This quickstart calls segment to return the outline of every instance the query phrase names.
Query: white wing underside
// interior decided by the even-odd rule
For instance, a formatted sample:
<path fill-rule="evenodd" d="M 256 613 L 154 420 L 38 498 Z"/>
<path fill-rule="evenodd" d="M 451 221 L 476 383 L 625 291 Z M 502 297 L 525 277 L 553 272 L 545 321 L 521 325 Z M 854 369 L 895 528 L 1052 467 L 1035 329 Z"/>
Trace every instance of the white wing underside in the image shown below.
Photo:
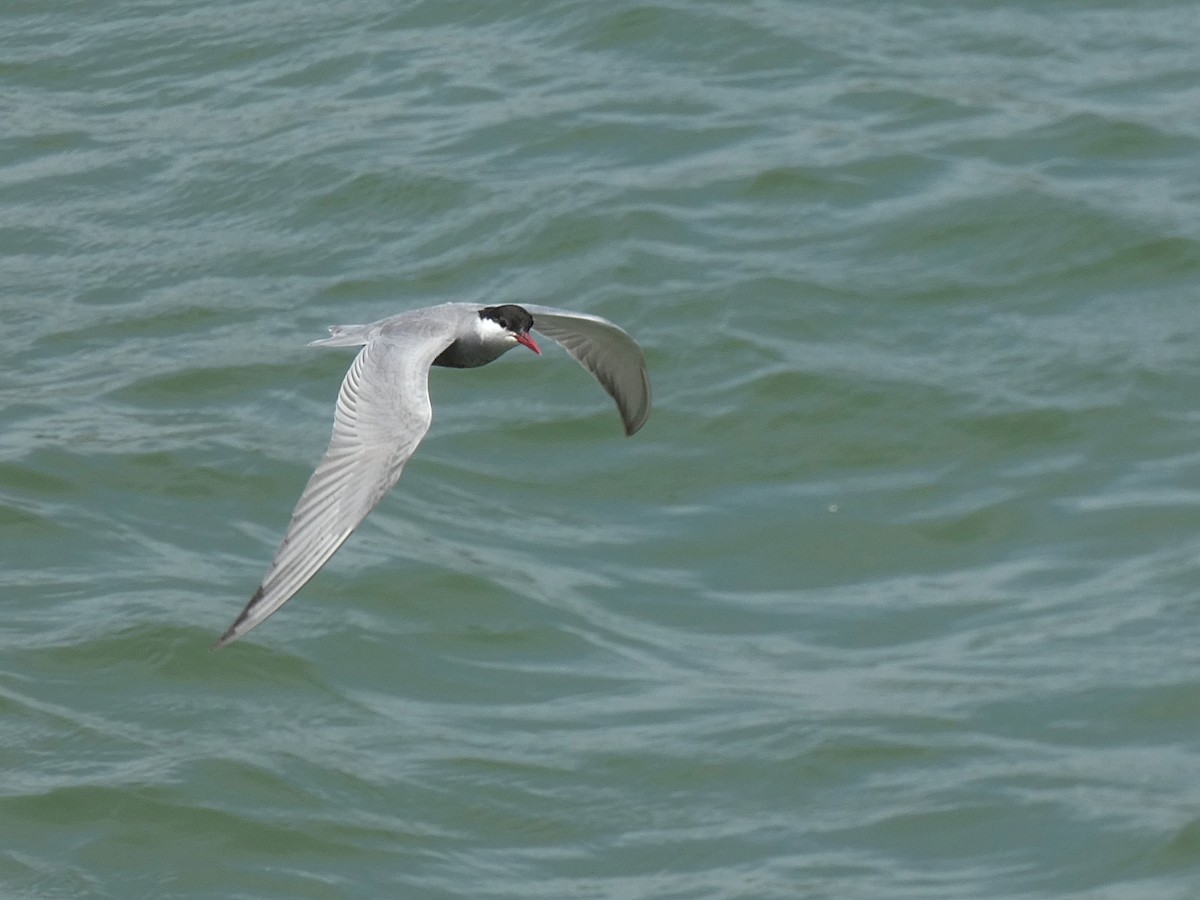
<path fill-rule="evenodd" d="M 285 536 L 259 588 L 237 620 L 218 641 L 217 648 L 232 642 L 271 615 L 315 575 L 399 478 L 403 467 L 427 432 L 432 418 L 428 391 L 428 374 L 432 361 L 449 341 L 433 337 L 402 347 L 386 342 L 371 342 L 359 352 L 342 383 L 336 405 L 333 432 L 328 449 L 307 484 L 295 508 Z"/>

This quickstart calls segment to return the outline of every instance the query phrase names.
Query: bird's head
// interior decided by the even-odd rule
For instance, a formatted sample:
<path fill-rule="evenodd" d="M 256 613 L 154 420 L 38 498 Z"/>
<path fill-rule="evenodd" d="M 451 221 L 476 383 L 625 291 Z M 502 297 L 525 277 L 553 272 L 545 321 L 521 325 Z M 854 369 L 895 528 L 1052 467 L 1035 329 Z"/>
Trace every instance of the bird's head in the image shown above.
<path fill-rule="evenodd" d="M 526 346 L 536 354 L 540 354 L 540 350 L 529 333 L 534 324 L 533 316 L 522 307 L 511 304 L 497 306 L 485 307 L 478 312 L 482 330 L 490 337 L 497 337 Z"/>

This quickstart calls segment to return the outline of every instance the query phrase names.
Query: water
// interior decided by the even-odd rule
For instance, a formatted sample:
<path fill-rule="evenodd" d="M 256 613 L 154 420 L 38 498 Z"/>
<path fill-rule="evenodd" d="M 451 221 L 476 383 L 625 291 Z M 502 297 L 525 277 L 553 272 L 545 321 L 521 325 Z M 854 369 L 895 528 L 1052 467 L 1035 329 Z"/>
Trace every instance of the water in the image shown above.
<path fill-rule="evenodd" d="M 11 3 L 0 12 L 0 310 L 0 529 L 4 566 L 0 669 L 0 886 L 4 897 L 1085 898 L 1193 898 L 1200 889 L 1198 602 L 1200 227 L 1197 13 L 1194 4 L 792 3 L 180 3 Z M 433 373 L 435 425 L 398 487 L 314 583 L 251 637 L 217 654 L 207 650 L 256 586 L 329 430 L 331 403 L 350 356 L 306 347 L 325 327 L 453 299 L 547 303 L 604 314 L 645 344 L 656 395 L 650 424 L 628 441 L 606 396 L 561 353 L 511 355 L 482 371 Z"/>

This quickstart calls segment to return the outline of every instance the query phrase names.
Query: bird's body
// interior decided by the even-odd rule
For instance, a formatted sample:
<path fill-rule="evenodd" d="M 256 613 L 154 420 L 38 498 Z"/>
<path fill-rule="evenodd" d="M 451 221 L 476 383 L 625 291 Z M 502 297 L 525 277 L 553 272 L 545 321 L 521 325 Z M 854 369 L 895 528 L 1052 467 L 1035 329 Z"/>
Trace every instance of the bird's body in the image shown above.
<path fill-rule="evenodd" d="M 432 365 L 469 369 L 485 365 L 519 344 L 541 353 L 528 332 L 532 328 L 559 343 L 600 382 L 616 402 L 628 435 L 643 425 L 649 413 L 649 385 L 641 349 L 627 333 L 601 317 L 538 306 L 486 306 L 463 303 L 449 303 L 410 311 L 368 324 L 331 327 L 329 338 L 312 342 L 314 346 L 337 347 L 362 346 L 342 383 L 335 409 L 333 432 L 328 449 L 307 484 L 293 512 L 285 537 L 261 584 L 239 617 L 216 643 L 217 648 L 234 641 L 272 614 L 313 577 L 394 484 L 430 426 L 432 415 L 427 378 Z"/>

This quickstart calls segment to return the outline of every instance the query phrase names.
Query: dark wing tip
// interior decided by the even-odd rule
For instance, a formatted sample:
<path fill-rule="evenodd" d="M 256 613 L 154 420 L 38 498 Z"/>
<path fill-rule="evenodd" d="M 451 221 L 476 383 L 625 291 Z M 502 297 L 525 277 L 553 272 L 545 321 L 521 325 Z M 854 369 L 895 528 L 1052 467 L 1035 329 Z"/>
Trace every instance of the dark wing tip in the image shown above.
<path fill-rule="evenodd" d="M 263 588 L 260 586 L 240 614 L 231 625 L 210 648 L 213 652 L 231 643 L 241 636 L 239 628 L 249 616 L 251 610 L 264 594 Z"/>
<path fill-rule="evenodd" d="M 626 415 L 625 411 L 621 410 L 625 436 L 632 436 L 638 432 L 644 425 L 648 418 L 648 408 L 635 416 Z"/>
<path fill-rule="evenodd" d="M 643 427 L 649 418 L 651 406 L 651 393 L 648 375 L 644 363 L 641 369 L 642 390 L 639 404 L 633 408 L 627 408 L 622 399 L 618 399 L 619 395 L 615 389 L 615 385 L 611 388 L 605 385 L 609 392 L 617 402 L 617 406 L 622 420 L 626 436 L 633 436 Z"/>

